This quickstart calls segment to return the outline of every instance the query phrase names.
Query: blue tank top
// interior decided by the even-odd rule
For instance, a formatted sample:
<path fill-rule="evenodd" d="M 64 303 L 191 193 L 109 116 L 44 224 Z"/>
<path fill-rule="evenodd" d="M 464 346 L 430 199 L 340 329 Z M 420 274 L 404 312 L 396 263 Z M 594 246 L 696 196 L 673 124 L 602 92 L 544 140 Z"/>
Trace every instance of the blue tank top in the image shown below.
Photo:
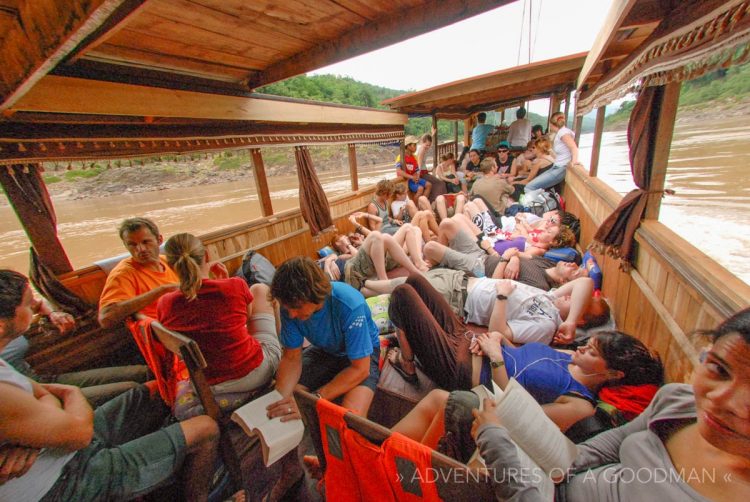
<path fill-rule="evenodd" d="M 553 402 L 562 395 L 571 395 L 584 398 L 595 404 L 596 398 L 589 389 L 574 379 L 567 368 L 572 358 L 570 354 L 559 352 L 546 345 L 539 343 L 529 343 L 517 348 L 503 346 L 502 351 L 508 376 L 514 378 L 541 404 L 548 404 Z M 479 382 L 491 389 L 491 369 L 489 363 L 489 358 L 484 357 Z"/>

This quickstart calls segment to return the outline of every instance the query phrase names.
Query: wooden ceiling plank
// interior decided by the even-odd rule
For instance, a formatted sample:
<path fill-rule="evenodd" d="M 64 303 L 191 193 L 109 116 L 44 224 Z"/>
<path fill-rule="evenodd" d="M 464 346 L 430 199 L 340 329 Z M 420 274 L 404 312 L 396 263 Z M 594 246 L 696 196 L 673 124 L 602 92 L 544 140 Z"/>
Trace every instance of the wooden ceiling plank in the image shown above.
<path fill-rule="evenodd" d="M 85 0 L 73 2 L 61 0 L 36 0 L 20 3 L 18 13 L 20 22 L 6 33 L 0 51 L 0 111 L 8 108 L 65 57 L 83 40 L 105 22 L 108 17 L 126 0 Z"/>
<path fill-rule="evenodd" d="M 134 32 L 126 29 L 121 32 L 120 36 L 125 38 L 139 36 L 139 50 L 162 54 L 164 56 L 170 56 L 178 59 L 185 57 L 190 59 L 211 62 L 219 61 L 223 64 L 240 68 L 263 68 L 271 61 L 275 53 L 259 46 L 252 47 L 247 51 L 239 53 L 234 48 L 228 51 L 198 46 L 187 42 L 170 40 L 148 34 Z M 103 57 L 111 50 L 122 47 L 128 44 L 120 43 L 119 38 L 103 46 L 101 51 L 94 51 L 99 57 Z"/>
<path fill-rule="evenodd" d="M 416 36 L 506 4 L 513 0 L 496 0 L 492 1 L 472 0 L 428 0 L 422 5 L 391 13 L 375 21 L 349 31 L 337 38 L 274 64 L 258 76 L 249 80 L 249 87 L 255 88 L 366 53 L 403 40 L 405 33 Z"/>
<path fill-rule="evenodd" d="M 369 124 L 405 124 L 408 118 L 403 114 L 387 111 L 330 106 L 312 103 L 298 103 L 276 99 L 210 95 L 195 92 L 156 88 L 126 84 L 47 75 L 17 103 L 12 110 L 37 112 L 166 117 L 184 117 L 198 119 L 237 120 L 249 121 Z"/>
<path fill-rule="evenodd" d="M 147 0 L 126 0 L 120 5 L 112 15 L 108 17 L 107 21 L 101 25 L 86 37 L 66 59 L 64 64 L 73 64 L 87 51 L 95 48 L 105 42 L 111 37 L 121 30 L 141 11 Z"/>
<path fill-rule="evenodd" d="M 107 52 L 100 56 L 97 50 L 87 55 L 86 61 L 97 61 L 112 64 L 119 64 L 131 67 L 166 71 L 230 82 L 241 82 L 247 78 L 248 68 L 237 68 L 217 62 L 211 62 L 171 57 L 167 55 L 125 47 L 115 47 L 107 44 Z"/>
<path fill-rule="evenodd" d="M 230 4 L 219 4 L 215 6 L 200 5 L 188 0 L 170 0 L 169 4 L 154 4 L 148 11 L 150 16 L 142 18 L 144 22 L 150 19 L 157 18 L 179 25 L 188 24 L 203 31 L 227 36 L 253 44 L 257 42 L 259 36 L 265 36 L 271 43 L 270 47 L 282 48 L 282 52 L 294 52 L 302 50 L 308 46 L 311 38 L 315 40 L 321 37 L 320 31 L 313 31 L 298 23 L 292 24 L 275 21 L 262 13 L 255 11 L 253 2 L 247 2 L 247 8 L 237 13 L 227 12 L 227 8 Z"/>

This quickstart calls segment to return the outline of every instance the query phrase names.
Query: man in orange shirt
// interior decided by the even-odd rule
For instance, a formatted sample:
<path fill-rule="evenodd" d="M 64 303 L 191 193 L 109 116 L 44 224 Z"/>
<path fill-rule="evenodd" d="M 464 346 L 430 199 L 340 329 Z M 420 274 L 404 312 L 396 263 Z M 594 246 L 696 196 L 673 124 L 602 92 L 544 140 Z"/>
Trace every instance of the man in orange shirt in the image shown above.
<path fill-rule="evenodd" d="M 131 256 L 122 260 L 109 274 L 100 298 L 98 319 L 101 326 L 106 329 L 114 328 L 128 316 L 138 312 L 155 319 L 157 301 L 163 294 L 178 289 L 179 279 L 168 265 L 165 257 L 159 254 L 159 246 L 163 242 L 163 238 L 154 222 L 145 218 L 136 217 L 124 220 L 119 229 L 119 235 Z M 227 274 L 223 264 L 217 263 L 212 268 L 212 272 Z M 218 267 L 224 270 L 214 270 Z"/>

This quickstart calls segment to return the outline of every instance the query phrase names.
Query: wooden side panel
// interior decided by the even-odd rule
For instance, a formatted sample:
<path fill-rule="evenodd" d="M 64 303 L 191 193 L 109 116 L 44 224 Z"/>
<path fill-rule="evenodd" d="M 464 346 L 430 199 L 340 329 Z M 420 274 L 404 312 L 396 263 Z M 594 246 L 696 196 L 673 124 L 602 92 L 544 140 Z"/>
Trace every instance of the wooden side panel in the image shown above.
<path fill-rule="evenodd" d="M 750 305 L 750 286 L 741 281 L 658 221 L 648 220 L 643 223 L 636 235 L 638 248 L 634 271 L 626 273 L 619 270 L 619 261 L 607 256 L 595 254 L 604 275 L 602 294 L 610 301 L 618 328 L 639 338 L 651 348 L 659 353 L 665 365 L 667 381 L 688 381 L 697 360 L 696 353 L 690 334 L 697 330 L 713 328 L 732 313 Z M 599 180 L 590 177 L 580 168 L 568 169 L 564 194 L 568 210 L 581 218 L 581 247 L 586 248 L 592 240 L 598 226 L 611 212 L 621 197 Z"/>

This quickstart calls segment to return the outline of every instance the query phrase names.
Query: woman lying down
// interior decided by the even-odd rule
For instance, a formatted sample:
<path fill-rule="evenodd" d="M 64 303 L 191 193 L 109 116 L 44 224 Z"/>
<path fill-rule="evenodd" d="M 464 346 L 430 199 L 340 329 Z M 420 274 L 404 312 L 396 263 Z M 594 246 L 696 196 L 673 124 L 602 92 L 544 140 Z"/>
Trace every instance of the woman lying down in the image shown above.
<path fill-rule="evenodd" d="M 567 475 L 557 486 L 556 500 L 585 501 L 710 500 L 729 501 L 750 499 L 750 309 L 746 309 L 731 317 L 708 335 L 712 343 L 695 372 L 692 385 L 672 383 L 661 388 L 645 411 L 628 424 L 605 432 L 577 446 L 577 456 Z M 483 412 L 474 409 L 470 434 L 487 466 L 495 473 L 521 473 L 517 450 L 507 431 L 495 413 L 493 401 L 485 399 Z M 497 499 L 534 502 L 545 500 L 536 484 L 523 475 L 508 477 L 493 485 Z M 440 418 L 425 425 L 431 393 L 393 429 L 423 442 L 431 440 L 417 430 L 419 419 L 433 438 L 440 435 Z M 602 341 L 597 342 L 598 334 L 591 347 L 583 349 L 572 361 L 578 365 L 587 358 L 592 364 Z M 607 365 L 600 363 L 591 369 L 607 371 Z M 447 413 L 444 420 L 451 418 Z"/>

